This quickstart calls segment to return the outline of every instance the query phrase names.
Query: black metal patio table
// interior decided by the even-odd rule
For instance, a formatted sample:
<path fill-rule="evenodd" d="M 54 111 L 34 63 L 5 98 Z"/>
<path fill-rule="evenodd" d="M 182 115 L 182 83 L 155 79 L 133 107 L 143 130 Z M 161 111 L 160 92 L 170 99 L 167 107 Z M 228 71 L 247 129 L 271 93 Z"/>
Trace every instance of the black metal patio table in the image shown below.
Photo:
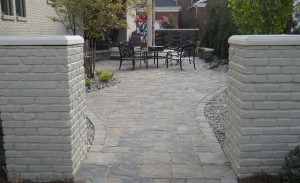
<path fill-rule="evenodd" d="M 160 50 L 148 50 L 148 48 L 140 50 L 141 51 L 142 51 L 145 63 L 146 62 L 148 62 L 148 58 L 149 59 L 153 58 L 154 62 L 154 65 L 156 62 L 157 66 L 158 69 L 158 59 L 166 59 L 167 57 L 167 53 L 171 51 L 175 51 L 173 50 L 166 49 Z M 160 53 L 165 53 L 165 55 L 161 55 L 159 56 Z M 148 64 L 146 66 L 148 69 Z"/>

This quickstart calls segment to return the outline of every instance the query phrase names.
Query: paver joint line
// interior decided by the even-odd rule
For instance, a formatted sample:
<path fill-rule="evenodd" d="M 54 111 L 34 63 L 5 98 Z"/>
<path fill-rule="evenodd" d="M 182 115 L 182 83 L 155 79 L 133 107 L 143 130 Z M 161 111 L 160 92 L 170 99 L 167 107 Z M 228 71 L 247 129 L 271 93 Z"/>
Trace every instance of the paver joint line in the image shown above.
<path fill-rule="evenodd" d="M 130 63 L 123 62 L 122 70 L 118 70 L 118 61 L 98 61 L 96 67 L 100 69 L 109 69 L 115 71 L 115 76 L 121 81 L 119 85 L 86 95 L 86 101 L 88 108 L 88 115 L 94 124 L 95 128 L 95 139 L 87 158 L 77 175 L 77 180 L 89 179 L 93 182 L 130 182 L 161 183 L 173 180 L 191 183 L 196 182 L 200 183 L 209 180 L 215 180 L 219 182 L 229 180 L 237 180 L 229 165 L 227 160 L 210 127 L 203 113 L 204 103 L 213 95 L 227 86 L 227 74 L 208 70 L 201 68 L 202 60 L 196 59 L 197 71 L 186 61 L 183 72 L 173 65 L 168 68 L 162 67 L 157 68 L 149 64 L 149 68 L 137 67 L 132 72 Z"/>

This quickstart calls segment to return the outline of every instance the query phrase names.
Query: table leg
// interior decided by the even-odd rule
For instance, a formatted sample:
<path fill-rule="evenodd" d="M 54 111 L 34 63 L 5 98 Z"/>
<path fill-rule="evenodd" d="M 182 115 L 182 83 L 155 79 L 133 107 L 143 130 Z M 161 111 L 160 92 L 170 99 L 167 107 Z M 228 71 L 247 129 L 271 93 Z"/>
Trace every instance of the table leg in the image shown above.
<path fill-rule="evenodd" d="M 158 64 L 159 62 L 158 61 L 159 57 L 157 52 L 157 67 L 158 69 Z"/>
<path fill-rule="evenodd" d="M 143 56 L 144 60 L 144 62 L 146 63 L 146 67 L 148 70 L 148 59 L 147 52 L 145 52 Z"/>

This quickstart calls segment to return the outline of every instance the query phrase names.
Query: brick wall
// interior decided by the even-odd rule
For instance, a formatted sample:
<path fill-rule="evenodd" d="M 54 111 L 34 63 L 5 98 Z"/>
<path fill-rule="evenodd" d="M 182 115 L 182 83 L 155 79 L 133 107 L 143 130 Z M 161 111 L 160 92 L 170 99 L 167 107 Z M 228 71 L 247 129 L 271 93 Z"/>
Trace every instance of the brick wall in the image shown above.
<path fill-rule="evenodd" d="M 47 0 L 26 0 L 26 18 L 21 17 L 20 21 L 16 15 L 15 1 L 13 0 L 13 8 L 14 16 L 10 16 L 9 19 L 3 19 L 3 17 L 0 17 L 0 35 L 63 35 L 67 34 L 66 29 L 63 24 L 58 22 L 54 23 L 49 17 L 57 17 L 57 15 L 53 8 L 48 4 L 47 5 Z"/>
<path fill-rule="evenodd" d="M 181 11 L 179 13 L 179 28 L 189 28 L 193 26 L 196 22 L 195 23 L 196 18 L 195 15 L 195 11 L 193 10 L 194 11 L 187 10 L 187 7 L 190 6 L 190 0 L 177 0 L 178 5 L 182 7 Z"/>
<path fill-rule="evenodd" d="M 226 138 L 224 150 L 238 176 L 252 175 L 262 171 L 270 173 L 278 173 L 284 161 L 284 156 L 298 145 L 300 145 L 300 40 L 300 36 L 275 35 L 271 36 L 234 36 L 229 39 L 230 46 L 229 53 L 229 90 L 227 107 L 228 113 L 226 121 Z"/>
<path fill-rule="evenodd" d="M 200 30 L 200 37 L 203 35 L 205 28 L 207 24 L 208 19 L 209 7 L 215 3 L 218 2 L 224 2 L 227 0 L 207 0 L 206 6 L 204 7 L 199 7 L 196 9 L 194 8 L 189 10 L 186 8 L 191 5 L 189 0 L 178 0 L 178 5 L 183 7 L 179 14 L 179 28 L 199 28 Z"/>
<path fill-rule="evenodd" d="M 0 37 L 0 107 L 4 138 L 4 145 L 7 168 L 10 174 L 14 168 L 19 174 L 20 172 L 23 179 L 39 180 L 72 179 L 78 169 L 87 151 L 86 142 L 86 135 L 85 106 L 84 102 L 85 90 L 83 60 L 83 39 L 78 36 L 59 36 L 57 37 Z"/>

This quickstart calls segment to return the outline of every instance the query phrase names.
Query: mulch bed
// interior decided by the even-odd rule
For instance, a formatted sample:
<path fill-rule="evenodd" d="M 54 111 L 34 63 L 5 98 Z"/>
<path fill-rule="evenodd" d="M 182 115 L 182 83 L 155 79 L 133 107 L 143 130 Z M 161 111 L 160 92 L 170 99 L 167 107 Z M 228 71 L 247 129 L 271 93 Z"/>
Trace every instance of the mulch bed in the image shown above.
<path fill-rule="evenodd" d="M 238 183 L 280 183 L 278 176 L 274 176 L 266 174 L 260 174 L 262 175 L 258 175 L 244 178 L 240 179 L 238 179 Z"/>

